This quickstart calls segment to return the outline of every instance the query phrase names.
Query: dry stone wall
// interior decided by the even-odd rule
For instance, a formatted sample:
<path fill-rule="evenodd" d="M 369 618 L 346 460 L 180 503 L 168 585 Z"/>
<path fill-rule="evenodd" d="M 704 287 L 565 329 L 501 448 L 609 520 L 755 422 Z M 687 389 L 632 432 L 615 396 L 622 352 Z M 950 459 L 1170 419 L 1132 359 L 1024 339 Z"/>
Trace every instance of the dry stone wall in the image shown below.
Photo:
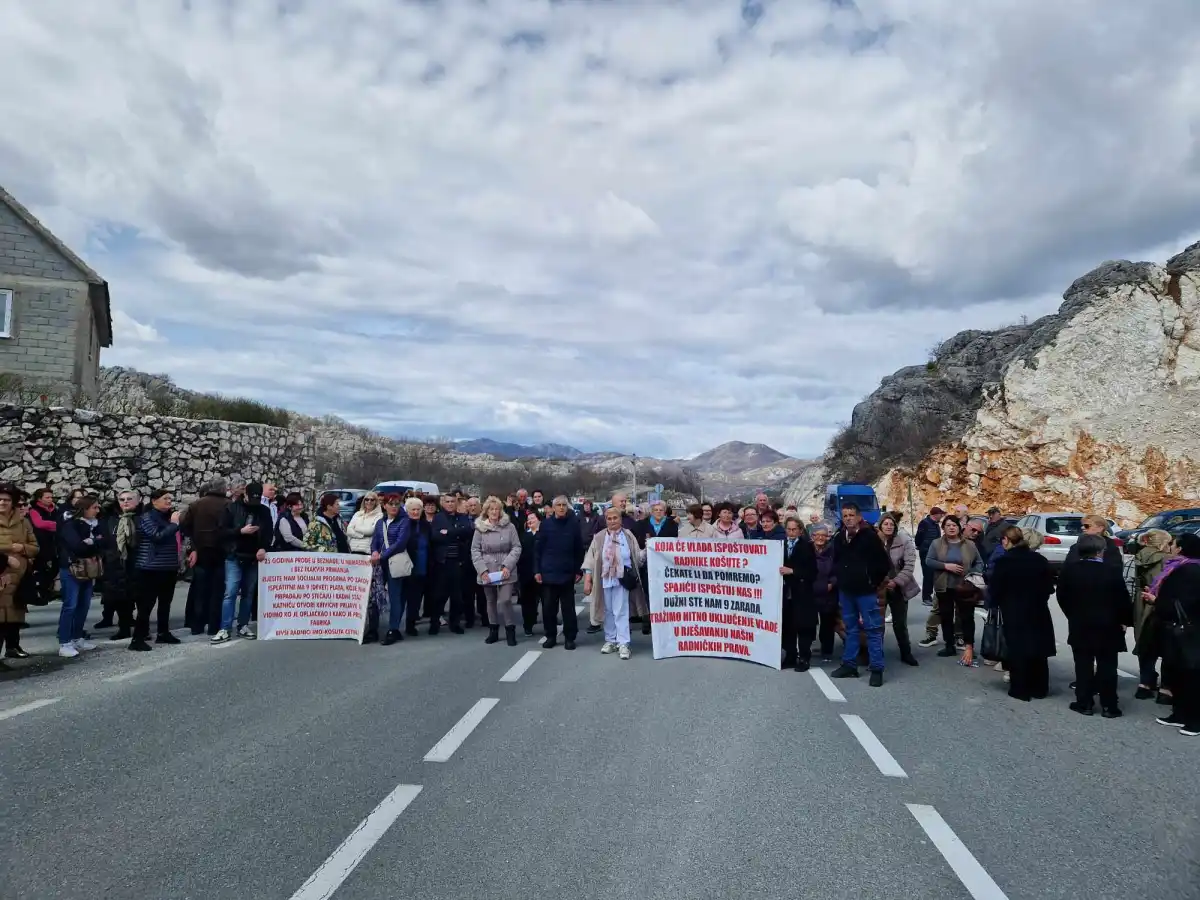
<path fill-rule="evenodd" d="M 165 487 L 185 501 L 197 496 L 200 486 L 216 477 L 271 481 L 284 488 L 312 491 L 315 483 L 315 438 L 309 434 L 261 425 L 153 416 L 119 416 L 90 411 L 55 408 L 0 406 L 0 481 L 29 489 L 48 484 L 59 497 L 75 486 L 102 492 L 133 487 L 145 491 Z"/>

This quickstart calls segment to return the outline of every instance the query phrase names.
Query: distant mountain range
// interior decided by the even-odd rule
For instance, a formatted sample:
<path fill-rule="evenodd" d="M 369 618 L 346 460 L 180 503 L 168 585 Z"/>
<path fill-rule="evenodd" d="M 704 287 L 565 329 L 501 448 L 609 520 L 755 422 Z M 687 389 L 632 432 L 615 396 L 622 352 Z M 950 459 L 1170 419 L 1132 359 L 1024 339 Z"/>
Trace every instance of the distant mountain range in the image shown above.
<path fill-rule="evenodd" d="M 528 445 L 492 440 L 487 437 L 455 442 L 454 449 L 459 452 L 475 455 L 489 455 L 502 459 L 527 459 L 532 458 L 554 460 L 575 460 L 585 455 L 582 451 L 570 446 L 553 443 L 543 443 Z"/>

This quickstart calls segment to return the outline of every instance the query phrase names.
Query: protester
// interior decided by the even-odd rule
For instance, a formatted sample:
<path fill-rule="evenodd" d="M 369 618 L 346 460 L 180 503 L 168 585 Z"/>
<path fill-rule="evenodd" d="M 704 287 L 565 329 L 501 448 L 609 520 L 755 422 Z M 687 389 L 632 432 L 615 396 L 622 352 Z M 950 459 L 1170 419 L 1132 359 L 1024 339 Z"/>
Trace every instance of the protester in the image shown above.
<path fill-rule="evenodd" d="M 962 631 L 964 646 L 960 665 L 977 668 L 979 663 L 974 659 L 974 612 L 979 591 L 969 578 L 982 577 L 983 565 L 981 556 L 975 544 L 963 536 L 961 523 L 957 517 L 947 515 L 941 521 L 943 536 L 932 543 L 926 557 L 926 564 L 935 575 L 934 586 L 943 638 L 945 646 L 937 655 L 941 657 L 958 656 L 954 639 L 955 622 Z"/>
<path fill-rule="evenodd" d="M 170 612 L 179 570 L 179 546 L 177 538 L 181 513 L 172 511 L 174 495 L 164 489 L 156 489 L 149 495 L 149 506 L 136 518 L 137 542 L 131 585 L 137 612 L 129 650 L 145 652 L 152 649 L 148 642 L 151 613 L 157 604 L 157 622 L 156 643 L 169 645 L 181 643 L 170 631 Z M 264 516 L 270 513 L 263 507 Z"/>
<path fill-rule="evenodd" d="M 1091 716 L 1094 712 L 1094 696 L 1099 692 L 1102 717 L 1111 718 L 1120 717 L 1117 692 L 1117 654 L 1126 650 L 1125 628 L 1134 625 L 1132 604 L 1121 572 L 1104 562 L 1105 542 L 1103 535 L 1083 534 L 1076 542 L 1077 554 L 1075 559 L 1064 564 L 1057 586 L 1058 601 L 1069 623 L 1068 641 L 1074 655 L 1076 701 L 1070 704 L 1072 711 Z"/>
<path fill-rule="evenodd" d="M 258 564 L 264 559 L 272 541 L 269 510 L 261 504 L 261 484 L 252 482 L 245 485 L 243 491 L 223 510 L 220 528 L 224 553 L 224 594 L 221 606 L 220 627 L 210 640 L 215 645 L 231 640 L 234 623 L 234 610 L 237 603 L 237 636 L 246 639 L 255 639 L 256 635 L 249 625 L 250 612 L 258 581 Z M 326 528 L 329 514 L 336 520 L 338 502 L 336 494 L 327 494 L 322 497 Z M 304 541 L 306 550 L 319 552 L 321 544 L 315 540 L 309 541 L 314 529 L 311 525 Z M 329 502 L 331 497 L 333 510 L 331 514 Z M 342 535 L 339 523 L 337 533 Z"/>
<path fill-rule="evenodd" d="M 1169 716 L 1157 718 L 1159 724 L 1178 728 L 1181 735 L 1192 737 L 1200 735 L 1200 536 L 1185 533 L 1175 539 L 1177 555 L 1167 560 L 1161 573 L 1144 594 L 1145 601 L 1153 604 L 1162 642 L 1164 679 L 1172 688 L 1173 711 Z"/>
<path fill-rule="evenodd" d="M 185 624 L 194 636 L 206 632 L 210 637 L 216 635 L 220 628 L 225 584 L 225 541 L 221 524 L 230 502 L 227 496 L 227 482 L 222 478 L 217 478 L 200 488 L 201 497 L 186 508 L 180 519 L 180 532 L 190 540 L 192 549 L 188 559 L 193 575 L 185 609 Z"/>
<path fill-rule="evenodd" d="M 763 535 L 760 527 L 757 508 L 751 506 L 747 506 L 741 512 L 741 522 L 740 526 L 744 540 L 755 540 L 762 539 Z"/>
<path fill-rule="evenodd" d="M 810 668 L 812 644 L 816 636 L 818 615 L 813 592 L 813 586 L 818 574 L 817 560 L 813 547 L 798 519 L 790 518 L 785 529 L 783 563 L 779 571 L 783 578 L 782 617 L 782 643 L 784 656 L 782 664 L 784 668 L 794 667 L 797 672 L 804 672 Z M 764 518 L 773 517 L 773 513 L 766 511 Z"/>
<path fill-rule="evenodd" d="M 379 495 L 372 490 L 362 496 L 360 508 L 355 512 L 346 526 L 346 535 L 351 553 L 367 555 L 371 553 L 371 547 L 376 531 L 377 524 L 384 515 L 384 511 L 381 507 Z"/>
<path fill-rule="evenodd" d="M 104 615 L 93 627 L 98 630 L 111 626 L 115 614 L 119 630 L 109 639 L 114 641 L 127 640 L 132 637 L 136 604 L 135 587 L 133 580 L 138 542 L 137 520 L 143 511 L 140 495 L 132 489 L 118 492 L 116 500 L 102 516 L 100 526 L 104 539 L 104 570 L 101 583 Z"/>
<path fill-rule="evenodd" d="M 517 579 L 518 565 L 522 552 L 520 537 L 497 497 L 490 495 L 483 504 L 480 516 L 476 519 L 471 548 L 471 560 L 486 597 L 489 635 L 484 642 L 490 644 L 498 643 L 501 623 L 505 630 L 506 641 L 509 646 L 516 646 L 515 619 L 512 608 L 512 592 Z M 499 575 L 498 581 L 488 576 Z"/>
<path fill-rule="evenodd" d="M 882 643 L 883 615 L 879 598 L 881 589 L 887 578 L 891 563 L 890 558 L 875 529 L 864 523 L 858 505 L 851 502 L 842 505 L 842 527 L 834 539 L 838 594 L 841 617 L 845 627 L 845 643 L 841 666 L 830 675 L 839 678 L 858 677 L 857 660 L 859 652 L 860 619 L 867 638 L 871 687 L 883 685 L 884 660 Z"/>
<path fill-rule="evenodd" d="M 678 526 L 678 536 L 682 538 L 689 538 L 706 539 L 713 536 L 713 526 L 703 519 L 703 507 L 699 504 L 693 504 L 687 507 L 686 520 Z"/>
<path fill-rule="evenodd" d="M 883 516 L 880 521 L 878 529 L 882 541 L 889 554 L 890 565 L 885 587 L 887 607 L 890 611 L 893 629 L 902 662 L 910 666 L 919 666 L 919 661 L 913 656 L 908 626 L 909 601 L 920 592 L 915 577 L 917 558 L 916 546 L 912 537 L 899 529 L 899 515 L 893 512 Z"/>
<path fill-rule="evenodd" d="M 431 544 L 439 581 L 433 610 L 430 615 L 429 635 L 438 635 L 441 615 L 445 610 L 450 631 L 456 634 L 465 634 L 463 624 L 464 602 L 469 595 L 464 584 L 465 564 L 468 559 L 473 527 L 465 513 L 459 513 L 456 499 L 450 494 L 440 497 L 441 508 L 432 521 Z"/>
<path fill-rule="evenodd" d="M 350 547 L 340 517 L 340 503 L 337 494 L 326 492 L 318 499 L 317 512 L 306 531 L 304 541 L 305 549 L 311 552 L 332 553 L 350 553 Z"/>
<path fill-rule="evenodd" d="M 600 653 L 609 654 L 616 651 L 622 660 L 631 659 L 630 614 L 630 590 L 644 564 L 644 559 L 636 538 L 632 531 L 623 527 L 620 510 L 613 505 L 605 513 L 606 529 L 592 538 L 583 562 L 584 582 L 584 594 L 590 598 L 593 615 L 602 618 L 605 637 Z"/>
<path fill-rule="evenodd" d="M 1146 600 L 1146 593 L 1161 574 L 1173 548 L 1173 537 L 1162 529 L 1152 529 L 1140 534 L 1137 540 L 1139 547 L 1134 557 L 1134 628 L 1135 642 L 1133 651 L 1139 662 L 1139 680 L 1134 699 L 1146 699 L 1156 697 L 1169 705 L 1172 701 L 1170 688 L 1165 679 L 1160 680 L 1157 670 L 1157 663 L 1162 654 L 1162 638 L 1155 613 L 1155 604 Z"/>
<path fill-rule="evenodd" d="M 702 513 L 701 518 L 705 524 L 712 525 L 714 521 L 714 508 L 712 504 L 707 502 L 701 504 Z"/>
<path fill-rule="evenodd" d="M 32 578 L 36 590 L 37 602 L 44 606 L 53 598 L 55 580 L 58 569 L 58 555 L 56 543 L 56 534 L 59 518 L 50 487 L 43 487 L 34 490 L 28 512 L 28 517 L 34 529 L 39 548 L 39 552 L 27 577 Z"/>
<path fill-rule="evenodd" d="M 713 538 L 725 541 L 740 541 L 744 539 L 744 533 L 734 520 L 734 513 L 735 507 L 730 503 L 723 503 L 716 507 L 717 520 L 713 528 Z"/>
<path fill-rule="evenodd" d="M 412 561 L 407 552 L 411 519 L 406 510 L 402 510 L 402 501 L 399 494 L 386 494 L 383 500 L 383 514 L 375 520 L 375 529 L 369 545 L 371 560 L 386 585 L 388 601 L 388 629 L 380 644 L 387 646 L 403 640 L 404 606 L 404 582 L 412 572 Z"/>
<path fill-rule="evenodd" d="M 1004 534 L 1008 527 L 1002 510 L 996 506 L 992 506 L 987 511 L 988 521 L 980 540 L 982 553 L 985 564 L 990 560 L 993 554 L 1000 545 Z"/>
<path fill-rule="evenodd" d="M 1009 526 L 1002 532 L 999 550 L 1004 550 L 996 561 L 989 586 L 990 601 L 1001 613 L 1004 644 L 1004 664 L 1009 674 L 1009 696 L 1022 701 L 1045 698 L 1049 690 L 1048 658 L 1056 655 L 1055 635 L 1048 603 L 1054 588 L 1054 578 L 1047 559 L 1036 552 L 1041 540 L 1040 532 Z"/>
<path fill-rule="evenodd" d="M 918 523 L 915 539 L 916 546 L 923 573 L 922 584 L 922 604 L 928 607 L 933 605 L 933 586 L 936 575 L 928 566 L 925 561 L 930 545 L 941 536 L 941 521 L 946 512 L 938 506 L 934 506 L 926 517 Z"/>
<path fill-rule="evenodd" d="M 405 599 L 406 622 L 405 635 L 411 637 L 418 636 L 417 624 L 423 603 L 430 604 L 431 583 L 429 578 L 431 535 L 431 525 L 423 515 L 424 503 L 422 498 L 413 496 L 404 501 L 404 510 L 410 521 L 408 536 L 407 551 L 412 562 L 412 571 L 404 580 L 401 593 Z"/>
<path fill-rule="evenodd" d="M 60 577 L 63 588 L 63 598 L 58 627 L 59 656 L 70 658 L 78 656 L 80 651 L 94 650 L 96 646 L 84 637 L 84 628 L 96 582 L 103 573 L 104 539 L 99 527 L 100 499 L 94 495 L 84 495 L 76 503 L 69 517 L 64 517 L 57 534 L 58 538 Z"/>
<path fill-rule="evenodd" d="M 595 535 L 604 529 L 604 516 L 595 509 L 593 502 L 589 499 L 585 499 L 582 503 L 579 518 L 581 533 L 585 545 L 589 543 Z"/>
<path fill-rule="evenodd" d="M 0 490 L 0 555 L 6 556 L 6 568 L 0 584 L 0 636 L 7 650 L 6 655 L 11 658 L 23 658 L 27 655 L 20 645 L 20 630 L 25 627 L 27 608 L 17 593 L 21 580 L 28 576 L 32 562 L 38 557 L 39 547 L 31 522 L 15 507 L 19 492 L 13 485 L 1 485 Z M 70 641 L 75 635 L 68 635 Z"/>
<path fill-rule="evenodd" d="M 541 596 L 540 587 L 535 578 L 535 566 L 537 537 L 541 524 L 541 518 L 531 510 L 527 514 L 524 528 L 521 534 L 521 543 L 522 549 L 518 564 L 519 592 L 519 600 L 522 612 L 523 631 L 526 637 L 534 636 L 533 627 L 537 619 Z M 588 632 L 592 633 L 592 628 L 588 627 Z"/>
<path fill-rule="evenodd" d="M 1095 514 L 1083 515 L 1081 522 L 1082 535 L 1089 535 L 1101 538 L 1104 542 L 1103 562 L 1112 567 L 1118 572 L 1123 572 L 1124 564 L 1124 559 L 1120 548 L 1112 538 L 1106 535 L 1110 527 L 1107 520 L 1102 516 Z M 1078 541 L 1068 551 L 1064 564 L 1072 563 L 1078 560 L 1081 552 L 1078 547 Z"/>
<path fill-rule="evenodd" d="M 547 649 L 557 646 L 557 617 L 561 614 L 565 650 L 575 650 L 578 627 L 574 601 L 573 585 L 582 578 L 580 567 L 584 554 L 580 531 L 567 498 L 560 495 L 553 500 L 553 514 L 542 523 L 535 546 L 535 579 L 542 587 L 542 617 L 546 638 L 542 646 Z"/>
<path fill-rule="evenodd" d="M 304 538 L 309 524 L 305 515 L 302 495 L 294 492 L 288 494 L 285 498 L 278 517 L 274 545 L 275 549 L 281 552 L 305 552 Z"/>
<path fill-rule="evenodd" d="M 786 528 L 778 522 L 777 515 L 773 510 L 767 509 L 759 514 L 759 521 L 758 538 L 768 540 L 786 540 Z"/>

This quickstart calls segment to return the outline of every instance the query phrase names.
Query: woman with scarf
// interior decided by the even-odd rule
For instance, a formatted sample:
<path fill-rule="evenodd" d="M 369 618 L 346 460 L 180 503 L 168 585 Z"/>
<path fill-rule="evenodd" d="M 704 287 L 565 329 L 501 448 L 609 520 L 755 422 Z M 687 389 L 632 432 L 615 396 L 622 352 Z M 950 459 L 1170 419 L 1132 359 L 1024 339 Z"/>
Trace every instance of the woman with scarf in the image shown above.
<path fill-rule="evenodd" d="M 401 511 L 402 500 L 398 494 L 388 494 L 383 499 L 383 514 L 377 522 L 370 546 L 372 563 L 379 571 L 387 587 L 388 603 L 388 630 L 381 643 L 386 647 L 404 639 L 401 629 L 404 618 L 404 581 L 411 572 L 401 575 L 393 575 L 391 562 L 407 552 L 411 520 L 406 512 Z"/>
<path fill-rule="evenodd" d="M 908 627 L 908 617 L 909 601 L 921 591 L 915 579 L 917 552 L 913 538 L 898 528 L 899 516 L 894 513 L 888 513 L 881 518 L 878 529 L 881 538 L 890 559 L 890 570 L 884 586 L 886 604 L 902 662 L 910 666 L 918 666 L 920 662 L 913 656 Z"/>
<path fill-rule="evenodd" d="M 717 540 L 732 541 L 740 541 L 744 539 L 744 534 L 734 519 L 734 506 L 729 503 L 722 503 L 717 508 L 717 520 L 713 528 L 712 537 Z"/>
<path fill-rule="evenodd" d="M 1143 594 L 1143 600 L 1154 605 L 1161 640 L 1164 676 L 1172 689 L 1173 710 L 1172 715 L 1156 719 L 1161 725 L 1178 728 L 1181 736 L 1200 736 L 1200 535 L 1184 534 L 1174 540 L 1178 555 L 1166 560 L 1160 574 Z"/>
<path fill-rule="evenodd" d="M 591 598 L 593 616 L 598 619 L 603 616 L 605 640 L 600 653 L 610 654 L 616 650 L 623 661 L 631 658 L 629 621 L 630 605 L 630 588 L 626 573 L 640 584 L 639 572 L 644 562 L 637 540 L 633 533 L 622 526 L 621 514 L 614 506 L 605 511 L 606 529 L 594 537 L 585 556 L 583 564 L 585 595 Z M 646 617 L 646 630 L 649 626 L 649 614 L 647 610 Z"/>
<path fill-rule="evenodd" d="M 140 495 L 131 490 L 120 491 L 101 518 L 100 529 L 105 538 L 104 553 L 104 571 L 101 582 L 102 590 L 103 618 L 94 625 L 96 629 L 111 627 L 115 616 L 119 630 L 109 639 L 115 641 L 131 639 L 134 620 L 134 600 L 131 581 L 137 546 L 137 516 L 142 512 Z"/>
<path fill-rule="evenodd" d="M 31 563 L 38 557 L 39 545 L 29 518 L 21 513 L 15 506 L 20 492 L 12 485 L 0 486 L 0 553 L 7 557 L 7 566 L 0 589 L 0 637 L 9 658 L 24 658 L 30 655 L 20 647 L 20 629 L 26 626 L 27 607 L 17 595 L 21 579 L 28 576 Z"/>
<path fill-rule="evenodd" d="M 834 634 L 842 633 L 844 639 L 844 629 L 840 628 L 840 608 L 834 552 L 829 526 L 821 521 L 812 525 L 809 536 L 812 541 L 816 558 L 817 573 L 813 586 L 814 601 L 819 617 L 818 637 L 822 662 L 829 663 L 833 662 Z"/>
<path fill-rule="evenodd" d="M 38 540 L 39 552 L 30 574 L 36 589 L 37 602 L 42 605 L 48 604 L 52 598 L 57 568 L 57 558 L 56 535 L 59 519 L 51 490 L 48 486 L 34 490 L 32 497 L 32 504 L 29 508 L 28 515 Z"/>
<path fill-rule="evenodd" d="M 1173 537 L 1162 529 L 1150 529 L 1137 537 L 1139 547 L 1134 558 L 1134 625 L 1135 643 L 1133 652 L 1139 662 L 1139 681 L 1135 694 L 1135 699 L 1148 699 L 1155 696 L 1161 705 L 1172 705 L 1172 693 L 1166 679 L 1160 679 L 1157 670 L 1158 659 L 1162 654 L 1161 640 L 1155 610 L 1155 604 L 1146 602 L 1145 593 L 1158 578 L 1173 550 Z"/>
<path fill-rule="evenodd" d="M 60 576 L 63 587 L 63 600 L 58 626 L 59 656 L 70 658 L 78 656 L 80 651 L 95 649 L 95 645 L 84 638 L 83 632 L 96 581 L 103 573 L 103 555 L 106 543 L 99 527 L 100 499 L 94 495 L 86 495 L 77 502 L 70 518 L 65 518 L 58 533 L 59 547 Z"/>
<path fill-rule="evenodd" d="M 522 554 L 521 541 L 516 529 L 503 509 L 498 497 L 491 496 L 482 504 L 481 513 L 476 520 L 471 545 L 471 561 L 485 594 L 489 634 L 484 643 L 497 644 L 499 627 L 504 624 L 507 645 L 516 647 L 515 618 L 512 609 L 512 591 L 517 578 L 519 560 Z"/>
<path fill-rule="evenodd" d="M 318 514 L 314 517 L 305 534 L 304 541 L 304 549 L 309 552 L 330 553 L 350 553 L 349 544 L 339 517 L 340 503 L 337 493 L 327 492 L 322 494 L 318 502 Z"/>
<path fill-rule="evenodd" d="M 428 576 L 431 558 L 430 549 L 432 528 L 424 513 L 424 502 L 421 497 L 413 496 L 404 500 L 404 510 L 410 520 L 407 550 L 413 565 L 412 572 L 404 581 L 401 592 L 405 598 L 406 623 L 405 634 L 410 637 L 418 636 L 417 624 L 422 606 L 422 598 L 427 597 L 431 590 L 431 582 Z"/>

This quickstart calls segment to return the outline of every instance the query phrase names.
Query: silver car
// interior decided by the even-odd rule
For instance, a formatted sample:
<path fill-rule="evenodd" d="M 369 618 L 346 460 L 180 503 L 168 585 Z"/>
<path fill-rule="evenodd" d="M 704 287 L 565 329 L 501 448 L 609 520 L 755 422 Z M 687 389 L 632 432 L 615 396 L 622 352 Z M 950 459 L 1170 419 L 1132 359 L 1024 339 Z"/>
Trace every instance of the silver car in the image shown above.
<path fill-rule="evenodd" d="M 1072 512 L 1047 512 L 1027 515 L 1019 520 L 1017 527 L 1039 531 L 1044 537 L 1044 541 L 1039 551 L 1050 563 L 1053 569 L 1059 569 L 1065 561 L 1069 551 L 1083 532 L 1082 525 L 1083 514 Z"/>

